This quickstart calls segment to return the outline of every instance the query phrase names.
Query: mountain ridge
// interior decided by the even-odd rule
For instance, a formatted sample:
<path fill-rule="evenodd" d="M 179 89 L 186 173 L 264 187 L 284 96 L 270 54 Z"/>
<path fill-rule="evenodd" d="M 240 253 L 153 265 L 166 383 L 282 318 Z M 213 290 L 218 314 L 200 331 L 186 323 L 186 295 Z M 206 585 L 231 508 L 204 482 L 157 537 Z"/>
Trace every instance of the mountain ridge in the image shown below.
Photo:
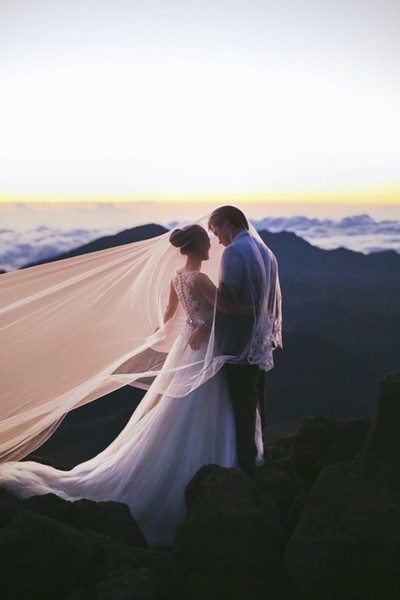
<path fill-rule="evenodd" d="M 278 257 L 280 270 L 289 274 L 295 274 L 301 270 L 303 275 L 310 269 L 315 274 L 315 268 L 322 276 L 326 268 L 331 273 L 339 274 L 344 272 L 344 266 L 347 275 L 358 274 L 360 268 L 366 274 L 372 270 L 373 274 L 377 271 L 397 275 L 400 283 L 400 255 L 390 250 L 368 255 L 344 248 L 325 250 L 315 246 L 293 232 L 280 232 L 274 233 L 263 230 L 258 233 L 265 242 Z M 76 256 L 121 245 L 152 238 L 165 233 L 169 230 L 155 223 L 151 223 L 124 230 L 114 235 L 103 236 L 68 252 L 58 254 L 50 258 L 27 264 L 20 268 L 27 268 Z"/>
<path fill-rule="evenodd" d="M 396 370 L 400 349 L 400 308 L 396 300 L 400 295 L 400 256 L 392 251 L 373 256 L 344 249 L 326 250 L 315 247 L 292 232 L 273 233 L 265 231 L 259 234 L 278 258 L 283 299 L 284 350 L 275 352 L 275 368 L 267 374 L 267 411 L 270 427 L 292 425 L 303 417 L 318 414 L 328 417 L 369 417 L 374 413 L 377 386 L 385 372 Z M 76 463 L 98 452 L 109 443 L 126 423 L 140 399 L 142 392 L 127 387 L 68 415 L 61 426 L 43 448 L 44 453 L 68 464 Z M 129 243 L 164 233 L 169 230 L 155 224 L 127 229 L 114 236 L 106 236 L 55 258 L 56 260 L 110 247 Z M 82 435 L 85 429 L 91 434 Z"/>
<path fill-rule="evenodd" d="M 113 235 L 103 236 L 67 252 L 61 253 L 40 261 L 28 263 L 21 268 L 23 269 L 69 258 L 114 247 L 152 238 L 167 232 L 163 226 L 151 223 L 124 230 Z"/>

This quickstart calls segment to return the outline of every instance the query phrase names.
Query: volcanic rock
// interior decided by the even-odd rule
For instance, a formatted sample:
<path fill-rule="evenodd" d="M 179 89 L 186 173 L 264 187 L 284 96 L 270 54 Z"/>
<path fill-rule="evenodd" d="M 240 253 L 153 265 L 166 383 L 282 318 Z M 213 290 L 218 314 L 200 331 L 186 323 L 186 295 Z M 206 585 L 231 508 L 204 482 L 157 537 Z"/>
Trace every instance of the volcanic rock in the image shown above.
<path fill-rule="evenodd" d="M 400 377 L 395 375 L 386 376 L 381 386 L 381 397 L 377 416 L 365 445 L 358 457 L 351 463 L 334 465 L 323 469 L 307 497 L 299 523 L 288 545 L 286 553 L 286 567 L 298 589 L 307 599 L 346 600 L 394 600 L 400 597 L 400 477 L 399 473 L 400 449 Z"/>
<path fill-rule="evenodd" d="M 189 578 L 194 581 L 197 589 L 203 589 L 205 596 L 198 597 L 220 598 L 265 597 L 266 581 L 279 578 L 283 549 L 283 535 L 277 503 L 273 495 L 262 494 L 250 477 L 237 469 L 229 469 L 213 465 L 207 465 L 199 470 L 186 489 L 187 516 L 177 530 L 174 543 L 175 556 Z"/>
<path fill-rule="evenodd" d="M 33 511 L 73 526 L 80 530 L 91 530 L 107 535 L 130 545 L 140 547 L 148 547 L 144 536 L 131 515 L 128 506 L 122 503 L 110 501 L 104 502 L 96 502 L 85 499 L 73 502 L 66 501 L 54 494 L 47 494 L 24 499 L 24 506 Z"/>
<path fill-rule="evenodd" d="M 75 587 L 83 575 L 93 564 L 97 555 L 95 543 L 86 536 L 74 528 L 29 511 L 20 510 L 15 515 L 0 531 L 0 575 L 1 597 L 10 600 L 15 600 L 39 598 L 62 598 Z"/>

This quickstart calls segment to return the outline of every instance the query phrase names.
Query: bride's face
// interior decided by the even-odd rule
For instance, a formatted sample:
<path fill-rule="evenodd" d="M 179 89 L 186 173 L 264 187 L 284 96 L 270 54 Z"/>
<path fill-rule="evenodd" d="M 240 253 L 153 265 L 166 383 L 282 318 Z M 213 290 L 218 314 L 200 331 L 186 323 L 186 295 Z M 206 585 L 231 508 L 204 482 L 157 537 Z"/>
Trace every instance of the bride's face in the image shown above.
<path fill-rule="evenodd" d="M 197 244 L 197 249 L 198 247 L 197 253 L 202 261 L 204 260 L 208 260 L 209 258 L 209 252 L 211 245 L 210 238 L 209 240 L 208 234 L 207 236 L 203 238 L 204 237 L 199 238 Z"/>

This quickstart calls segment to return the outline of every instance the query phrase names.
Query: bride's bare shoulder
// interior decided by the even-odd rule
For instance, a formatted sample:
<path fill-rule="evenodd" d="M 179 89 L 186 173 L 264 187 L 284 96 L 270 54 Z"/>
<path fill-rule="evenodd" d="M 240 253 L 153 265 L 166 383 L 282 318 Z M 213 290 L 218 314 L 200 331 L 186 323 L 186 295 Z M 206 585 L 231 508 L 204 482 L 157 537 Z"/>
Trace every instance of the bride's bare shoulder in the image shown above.
<path fill-rule="evenodd" d="M 201 292 L 205 290 L 206 289 L 214 288 L 214 285 L 210 278 L 205 273 L 201 272 L 197 272 L 194 277 L 193 282 L 193 284 L 196 289 Z"/>
<path fill-rule="evenodd" d="M 196 282 L 200 282 L 211 281 L 209 277 L 204 273 L 200 271 L 196 271 L 198 272 L 195 272 L 194 279 Z"/>

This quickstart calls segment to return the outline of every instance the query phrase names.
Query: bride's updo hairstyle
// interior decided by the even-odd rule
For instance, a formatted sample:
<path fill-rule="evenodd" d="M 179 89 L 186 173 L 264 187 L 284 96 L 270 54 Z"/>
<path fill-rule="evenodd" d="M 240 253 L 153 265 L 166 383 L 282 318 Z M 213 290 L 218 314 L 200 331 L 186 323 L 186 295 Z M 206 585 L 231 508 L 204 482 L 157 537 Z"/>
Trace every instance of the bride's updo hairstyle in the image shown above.
<path fill-rule="evenodd" d="M 172 245 L 180 249 L 181 254 L 185 255 L 196 250 L 198 247 L 198 241 L 208 239 L 208 234 L 204 228 L 197 224 L 191 224 L 180 229 L 176 229 L 170 234 L 169 240 Z"/>

